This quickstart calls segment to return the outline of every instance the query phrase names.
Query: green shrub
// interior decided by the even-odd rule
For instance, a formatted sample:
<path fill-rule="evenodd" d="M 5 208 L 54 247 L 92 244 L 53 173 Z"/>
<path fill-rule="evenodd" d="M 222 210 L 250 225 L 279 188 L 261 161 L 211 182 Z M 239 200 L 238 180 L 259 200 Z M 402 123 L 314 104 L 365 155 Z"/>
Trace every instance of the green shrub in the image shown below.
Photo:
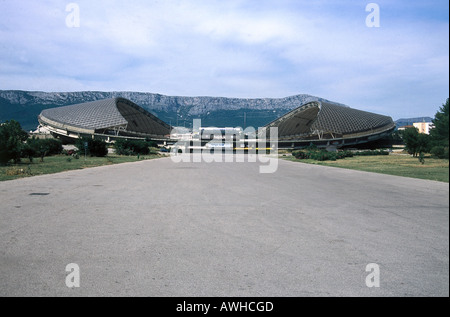
<path fill-rule="evenodd" d="M 324 151 L 322 152 L 323 154 L 323 160 L 326 161 L 336 161 L 337 159 L 337 153 L 335 152 L 330 152 Z"/>
<path fill-rule="evenodd" d="M 324 161 L 324 157 L 323 152 L 319 152 L 315 151 L 314 152 L 310 152 L 309 157 L 314 160 L 320 161 Z"/>
<path fill-rule="evenodd" d="M 76 143 L 76 147 L 79 149 L 79 153 L 84 155 L 85 148 L 85 144 L 87 143 L 86 154 L 91 156 L 92 157 L 105 157 L 108 153 L 107 143 L 105 141 L 96 139 L 84 138 L 80 138 L 82 139 L 78 139 Z"/>
<path fill-rule="evenodd" d="M 148 155 L 150 152 L 149 146 L 147 142 L 142 140 L 134 140 L 120 139 L 115 142 L 114 147 L 118 155 L 125 155 L 129 156 L 140 155 Z"/>
<path fill-rule="evenodd" d="M 54 139 L 38 139 L 34 137 L 27 140 L 26 145 L 24 145 L 22 153 L 24 157 L 29 157 L 31 156 L 36 157 L 40 157 L 43 162 L 44 157 L 48 156 L 61 154 L 63 150 L 62 144 L 60 140 Z"/>
<path fill-rule="evenodd" d="M 91 156 L 99 157 L 103 157 L 107 156 L 108 152 L 108 150 L 106 142 L 101 140 L 94 140 L 96 139 L 92 140 L 88 144 L 89 151 Z"/>
<path fill-rule="evenodd" d="M 61 154 L 63 150 L 62 143 L 60 140 L 54 139 L 47 139 L 43 140 L 40 140 L 42 144 L 48 148 L 48 152 L 47 155 L 56 155 Z"/>
<path fill-rule="evenodd" d="M 444 155 L 445 150 L 444 146 L 436 146 L 432 148 L 430 152 L 432 155 L 433 156 L 437 158 L 442 159 Z"/>
<path fill-rule="evenodd" d="M 308 158 L 306 156 L 306 152 L 302 151 L 297 151 L 297 150 L 292 152 L 292 156 L 293 156 L 297 159 L 304 159 Z"/>
<path fill-rule="evenodd" d="M 337 154 L 334 152 L 327 152 L 326 150 L 322 150 L 318 152 L 317 152 L 318 157 L 317 158 L 318 161 L 336 161 L 337 157 Z"/>
<path fill-rule="evenodd" d="M 150 148 L 158 148 L 158 143 L 149 139 L 150 138 L 146 138 L 146 140 L 145 141 Z"/>
<path fill-rule="evenodd" d="M 292 155 L 297 159 L 310 159 L 320 161 L 335 161 L 339 159 L 343 159 L 348 157 L 359 156 L 366 156 L 385 155 L 389 155 L 389 151 L 376 150 L 372 150 L 357 152 L 353 153 L 352 151 L 347 151 L 347 150 L 336 152 L 329 152 L 325 150 L 320 150 L 312 146 L 310 146 L 304 150 L 297 150 L 292 152 Z"/>
<path fill-rule="evenodd" d="M 436 146 L 432 148 L 430 152 L 434 157 L 441 159 L 449 159 L 449 149 L 448 147 L 440 146 Z"/>
<path fill-rule="evenodd" d="M 32 147 L 28 143 L 24 143 L 21 149 L 21 157 L 24 158 L 28 158 L 31 164 L 33 161 L 34 157 L 36 157 L 38 156 L 35 149 Z"/>
<path fill-rule="evenodd" d="M 349 157 L 353 157 L 353 153 L 349 151 L 340 151 L 336 153 L 336 158 L 339 159 L 343 159 Z"/>
<path fill-rule="evenodd" d="M 336 161 L 338 157 L 337 153 L 333 152 L 329 152 L 325 150 L 314 150 L 310 151 L 304 151 L 306 152 L 301 151 L 297 154 L 296 158 L 301 159 L 310 159 L 318 161 L 326 161 L 330 160 L 332 161 Z"/>

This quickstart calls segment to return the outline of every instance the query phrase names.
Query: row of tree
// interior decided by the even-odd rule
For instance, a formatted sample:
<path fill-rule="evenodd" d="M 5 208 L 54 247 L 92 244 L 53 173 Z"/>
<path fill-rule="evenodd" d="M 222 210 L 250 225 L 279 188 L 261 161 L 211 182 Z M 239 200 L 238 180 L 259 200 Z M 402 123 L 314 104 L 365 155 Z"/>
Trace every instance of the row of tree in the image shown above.
<path fill-rule="evenodd" d="M 401 133 L 400 134 L 408 152 L 415 157 L 419 156 L 422 153 L 431 153 L 434 157 L 449 159 L 449 98 L 442 106 L 436 114 L 433 121 L 434 127 L 431 131 L 430 135 L 419 133 L 416 128 L 408 128 Z"/>
<path fill-rule="evenodd" d="M 146 155 L 151 154 L 150 147 L 157 147 L 157 144 L 155 142 L 148 140 L 137 140 L 119 139 L 114 143 L 114 147 L 116 154 L 129 156 L 136 155 Z M 108 153 L 108 146 L 105 141 L 88 138 L 82 138 L 78 139 L 75 145 L 79 150 L 80 154 L 83 154 L 85 150 L 87 155 L 99 157 L 105 157 Z"/>
<path fill-rule="evenodd" d="M 8 121 L 0 125 L 0 165 L 4 165 L 11 161 L 17 163 L 23 158 L 29 158 L 31 162 L 34 157 L 40 157 L 42 162 L 45 156 L 58 154 L 61 153 L 63 149 L 62 144 L 59 140 L 53 139 L 45 139 L 29 138 L 28 134 L 24 131 L 22 129 L 20 125 L 17 121 L 11 120 L 13 121 Z"/>
<path fill-rule="evenodd" d="M 54 155 L 62 153 L 63 149 L 61 141 L 54 139 L 45 139 L 29 138 L 29 136 L 21 127 L 17 121 L 11 120 L 0 125 L 0 165 L 5 165 L 12 161 L 16 163 L 20 162 L 21 158 L 27 158 L 32 162 L 34 157 L 40 157 L 42 162 L 45 156 Z M 116 153 L 120 155 L 147 155 L 153 153 L 149 147 L 157 147 L 156 143 L 149 140 L 118 140 L 115 144 Z M 82 138 L 77 140 L 75 145 L 78 149 L 79 154 L 86 154 L 90 156 L 103 157 L 108 154 L 108 146 L 105 141 L 88 138 Z"/>

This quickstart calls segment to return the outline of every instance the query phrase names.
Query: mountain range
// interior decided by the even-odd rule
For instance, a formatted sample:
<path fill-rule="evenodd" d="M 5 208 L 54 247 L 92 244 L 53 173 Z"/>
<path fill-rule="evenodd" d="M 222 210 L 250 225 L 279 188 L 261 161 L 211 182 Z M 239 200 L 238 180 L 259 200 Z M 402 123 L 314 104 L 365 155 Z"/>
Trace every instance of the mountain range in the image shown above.
<path fill-rule="evenodd" d="M 276 119 L 287 112 L 308 102 L 317 100 L 328 101 L 321 98 L 305 94 L 282 98 L 267 98 L 255 99 L 212 97 L 195 97 L 167 96 L 159 94 L 136 92 L 97 92 L 93 91 L 73 92 L 40 92 L 9 90 L 0 90 L 0 122 L 13 119 L 18 121 L 25 130 L 33 130 L 38 126 L 37 116 L 45 109 L 81 103 L 110 98 L 122 97 L 132 101 L 171 125 L 191 127 L 193 119 L 201 119 L 204 126 L 243 127 L 261 127 Z"/>
<path fill-rule="evenodd" d="M 168 96 L 159 94 L 138 92 L 103 92 L 93 91 L 71 92 L 45 92 L 10 90 L 0 90 L 0 122 L 13 119 L 18 121 L 25 130 L 34 130 L 38 125 L 37 116 L 45 109 L 76 104 L 109 98 L 122 97 L 132 101 L 171 125 L 191 127 L 193 119 L 202 119 L 202 126 L 235 127 L 253 127 L 257 128 L 265 125 L 278 118 L 284 114 L 310 101 L 330 101 L 322 98 L 306 94 L 301 94 L 284 98 L 262 98 L 258 99 L 211 97 L 196 97 Z M 396 121 L 397 127 L 403 126 L 422 121 L 430 122 L 433 118 L 427 117 L 400 119 Z"/>

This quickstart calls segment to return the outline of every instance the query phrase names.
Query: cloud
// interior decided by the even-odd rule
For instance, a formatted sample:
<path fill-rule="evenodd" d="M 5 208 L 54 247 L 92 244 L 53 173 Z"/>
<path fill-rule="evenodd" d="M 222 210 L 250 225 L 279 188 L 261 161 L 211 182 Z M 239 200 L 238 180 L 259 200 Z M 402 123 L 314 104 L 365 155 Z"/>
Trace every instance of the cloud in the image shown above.
<path fill-rule="evenodd" d="M 365 2 L 357 3 L 346 1 L 296 1 L 292 0 L 268 1 L 213 0 L 183 1 L 74 1 L 80 8 L 80 28 L 68 28 L 65 23 L 68 13 L 65 9 L 68 2 L 55 0 L 37 1 L 19 1 L 7 0 L 0 3 L 0 89 L 17 89 L 50 91 L 97 90 L 122 90 L 145 91 L 174 95 L 208 95 L 238 97 L 281 97 L 301 93 L 309 93 L 367 110 L 376 110 L 394 116 L 433 114 L 448 95 L 448 19 L 440 9 L 448 8 L 448 2 L 440 1 L 429 4 L 419 1 L 378 1 L 381 9 L 381 28 L 366 28 Z"/>

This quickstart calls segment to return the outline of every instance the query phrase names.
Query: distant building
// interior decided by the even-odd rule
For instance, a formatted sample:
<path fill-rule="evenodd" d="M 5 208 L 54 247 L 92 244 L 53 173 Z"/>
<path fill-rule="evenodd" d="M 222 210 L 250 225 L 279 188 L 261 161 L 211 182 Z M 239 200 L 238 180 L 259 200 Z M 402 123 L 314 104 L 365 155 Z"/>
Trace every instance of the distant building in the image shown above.
<path fill-rule="evenodd" d="M 54 138 L 52 134 L 51 133 L 50 129 L 46 128 L 48 127 L 44 127 L 41 125 L 39 125 L 35 131 L 30 131 L 29 134 L 31 137 L 39 139 L 49 139 Z"/>
<path fill-rule="evenodd" d="M 434 126 L 432 122 L 417 122 L 412 125 L 410 125 L 402 126 L 398 128 L 399 131 L 403 131 L 409 128 L 416 128 L 418 131 L 420 133 L 429 135 L 432 128 L 433 130 Z"/>
<path fill-rule="evenodd" d="M 39 125 L 35 131 L 30 131 L 30 134 L 35 135 L 44 135 L 51 134 L 50 130 L 47 128 L 40 125 Z"/>
<path fill-rule="evenodd" d="M 433 130 L 434 126 L 432 122 L 417 122 L 419 123 L 414 123 L 413 126 L 418 129 L 419 133 L 425 134 L 429 135 L 432 128 Z"/>

